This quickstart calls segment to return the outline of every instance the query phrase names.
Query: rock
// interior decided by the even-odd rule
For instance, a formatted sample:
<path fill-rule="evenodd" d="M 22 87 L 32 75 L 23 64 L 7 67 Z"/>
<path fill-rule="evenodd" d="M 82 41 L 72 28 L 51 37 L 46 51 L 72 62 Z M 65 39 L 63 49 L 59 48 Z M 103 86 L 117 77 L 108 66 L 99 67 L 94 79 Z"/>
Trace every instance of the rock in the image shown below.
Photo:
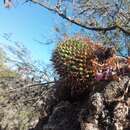
<path fill-rule="evenodd" d="M 130 78 L 127 76 L 123 76 L 125 77 L 120 78 L 120 81 L 116 81 L 102 82 L 94 84 L 91 91 L 82 94 L 85 95 L 77 98 L 70 99 L 70 94 L 66 88 L 57 88 L 53 86 L 46 88 L 43 86 L 37 86 L 29 87 L 27 81 L 25 84 L 21 81 L 11 80 L 12 81 L 4 80 L 0 81 L 0 130 L 129 130 L 130 128 L 130 93 L 129 95 L 130 89 L 130 83 L 129 85 Z"/>
<path fill-rule="evenodd" d="M 128 105 L 126 103 L 120 102 L 115 106 L 113 113 L 114 113 L 113 122 L 114 120 L 114 129 L 117 130 L 123 130 L 123 125 L 126 125 L 126 118 L 128 114 Z"/>
<path fill-rule="evenodd" d="M 78 117 L 77 112 L 73 104 L 72 104 L 67 101 L 66 102 L 62 101 L 64 102 L 61 102 L 54 107 L 56 108 L 54 108 L 52 113 L 49 118 L 47 124 L 43 125 L 43 130 L 62 130 L 60 129 L 65 130 L 80 130 L 80 124 L 78 120 L 77 121 Z"/>
<path fill-rule="evenodd" d="M 111 81 L 106 84 L 101 83 L 101 87 L 98 83 L 98 88 L 94 87 L 92 88 L 96 88 L 90 94 L 86 93 L 86 99 L 85 96 L 80 101 L 79 99 L 72 102 L 72 100 L 67 98 L 62 100 L 59 100 L 59 102 L 54 108 L 48 119 L 47 123 L 44 124 L 42 130 L 62 130 L 60 129 L 67 130 L 117 130 L 123 130 L 128 128 L 129 120 L 128 118 L 127 120 L 128 112 L 129 108 L 127 104 L 129 96 L 128 97 L 129 85 L 129 77 L 122 77 L 120 81 Z M 62 92 L 65 92 L 62 90 L 61 88 Z M 76 106 L 73 104 L 77 104 Z M 61 93 L 60 98 L 62 95 Z"/>
<path fill-rule="evenodd" d="M 125 91 L 130 85 L 130 83 L 129 79 L 130 81 L 129 77 L 125 76 L 119 81 L 111 81 L 108 85 L 104 86 L 104 89 L 102 93 L 103 93 L 105 100 L 105 101 L 109 101 L 110 102 L 114 100 L 114 99 L 118 99 L 118 98 L 122 97 Z"/>
<path fill-rule="evenodd" d="M 95 124 L 91 123 L 81 123 L 81 130 L 100 130 L 98 128 Z"/>

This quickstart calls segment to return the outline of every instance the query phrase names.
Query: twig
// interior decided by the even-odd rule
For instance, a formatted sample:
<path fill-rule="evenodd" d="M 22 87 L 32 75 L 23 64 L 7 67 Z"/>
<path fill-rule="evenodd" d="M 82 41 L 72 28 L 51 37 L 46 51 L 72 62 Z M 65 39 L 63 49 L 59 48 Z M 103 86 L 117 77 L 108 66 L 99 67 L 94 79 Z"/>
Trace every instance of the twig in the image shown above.
<path fill-rule="evenodd" d="M 41 83 L 32 84 L 24 86 L 26 89 L 26 87 L 30 87 L 42 85 L 42 86 L 52 84 L 56 82 L 54 81 L 49 81 L 51 82 Z"/>
<path fill-rule="evenodd" d="M 22 89 L 36 86 L 43 85 L 41 86 L 52 84 L 56 82 L 57 81 L 51 81 L 49 82 L 43 83 L 39 83 L 26 85 L 22 87 L 9 90 L 8 92 L 13 92 L 17 90 L 17 91 Z"/>

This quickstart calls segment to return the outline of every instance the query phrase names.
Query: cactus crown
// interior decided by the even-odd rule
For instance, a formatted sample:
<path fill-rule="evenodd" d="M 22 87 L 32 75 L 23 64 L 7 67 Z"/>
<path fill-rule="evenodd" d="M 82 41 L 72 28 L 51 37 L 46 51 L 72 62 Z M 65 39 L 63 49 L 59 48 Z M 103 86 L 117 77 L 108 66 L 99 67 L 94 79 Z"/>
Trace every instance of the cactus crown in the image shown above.
<path fill-rule="evenodd" d="M 93 49 L 91 45 L 92 44 L 86 44 L 88 43 L 83 41 L 85 40 L 81 39 L 76 39 L 72 38 L 67 40 L 62 43 L 59 44 L 53 54 L 52 60 L 55 68 L 57 72 L 60 76 L 62 78 L 68 78 L 80 80 L 80 81 L 89 79 L 91 78 L 93 74 L 92 70 L 92 66 L 91 59 L 95 58 L 94 57 L 94 54 Z"/>

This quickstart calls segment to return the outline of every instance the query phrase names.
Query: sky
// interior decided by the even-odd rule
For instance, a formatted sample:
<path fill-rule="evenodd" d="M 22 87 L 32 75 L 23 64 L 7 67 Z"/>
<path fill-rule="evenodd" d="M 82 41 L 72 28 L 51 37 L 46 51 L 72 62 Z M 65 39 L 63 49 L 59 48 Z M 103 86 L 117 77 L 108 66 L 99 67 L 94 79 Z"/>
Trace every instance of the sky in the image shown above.
<path fill-rule="evenodd" d="M 9 9 L 4 8 L 3 1 L 3 0 L 0 1 L 0 44 L 13 44 L 13 41 L 12 43 L 7 41 L 6 39 L 1 36 L 2 35 L 5 33 L 12 34 L 10 38 L 14 41 L 18 41 L 22 43 L 31 51 L 33 59 L 40 60 L 41 60 L 46 63 L 48 63 L 50 59 L 53 48 L 54 50 L 55 44 L 46 45 L 42 45 L 35 41 L 38 40 L 39 40 L 46 43 L 47 39 L 53 39 L 55 36 L 54 26 L 58 18 L 59 17 L 55 14 L 37 5 L 33 4 L 22 4 L 18 5 L 13 8 Z"/>

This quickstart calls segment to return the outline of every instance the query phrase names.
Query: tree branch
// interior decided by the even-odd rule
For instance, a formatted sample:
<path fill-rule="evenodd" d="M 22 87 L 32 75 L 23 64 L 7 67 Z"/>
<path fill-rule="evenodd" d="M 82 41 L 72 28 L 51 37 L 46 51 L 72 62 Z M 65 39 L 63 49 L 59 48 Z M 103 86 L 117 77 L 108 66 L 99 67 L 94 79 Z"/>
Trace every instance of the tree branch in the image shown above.
<path fill-rule="evenodd" d="M 39 85 L 44 86 L 46 86 L 43 88 L 47 88 L 48 85 L 53 84 L 57 81 L 51 81 L 49 82 L 41 83 L 37 83 L 25 85 L 22 87 L 17 88 L 9 90 L 8 92 L 10 92 L 10 93 L 15 91 L 18 90 L 16 91 L 21 91 L 21 89 L 29 88 L 37 86 L 41 86 Z"/>
<path fill-rule="evenodd" d="M 50 11 L 55 13 L 62 17 L 62 18 L 67 20 L 68 21 L 81 27 L 89 30 L 96 31 L 103 31 L 104 32 L 113 30 L 118 29 L 120 30 L 127 35 L 130 35 L 130 31 L 123 29 L 125 28 L 120 27 L 117 25 L 116 24 L 108 27 L 98 27 L 88 26 L 83 24 L 78 21 L 75 21 L 77 20 L 70 18 L 72 17 L 68 17 L 60 10 L 59 9 L 59 8 L 50 7 L 47 3 L 37 0 L 27 0 L 29 1 L 39 5 L 49 10 Z"/>
<path fill-rule="evenodd" d="M 53 84 L 57 81 L 49 81 L 51 82 L 42 83 L 38 83 L 26 85 L 25 87 L 30 87 L 42 85 L 43 86 L 51 84 Z"/>

